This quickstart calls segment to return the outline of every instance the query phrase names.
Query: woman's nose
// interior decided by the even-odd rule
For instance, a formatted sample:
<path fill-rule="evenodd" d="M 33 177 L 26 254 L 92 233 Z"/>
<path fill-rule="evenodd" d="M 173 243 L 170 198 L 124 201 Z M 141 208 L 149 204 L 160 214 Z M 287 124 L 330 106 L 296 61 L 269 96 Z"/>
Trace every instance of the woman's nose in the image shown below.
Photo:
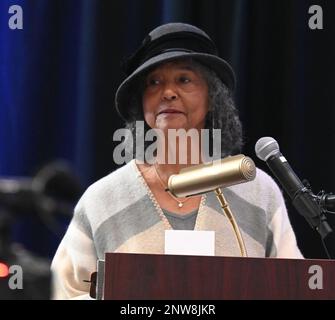
<path fill-rule="evenodd" d="M 169 101 L 174 100 L 178 98 L 178 95 L 175 89 L 171 86 L 166 86 L 164 89 L 163 94 L 163 98 L 164 100 L 168 100 Z"/>

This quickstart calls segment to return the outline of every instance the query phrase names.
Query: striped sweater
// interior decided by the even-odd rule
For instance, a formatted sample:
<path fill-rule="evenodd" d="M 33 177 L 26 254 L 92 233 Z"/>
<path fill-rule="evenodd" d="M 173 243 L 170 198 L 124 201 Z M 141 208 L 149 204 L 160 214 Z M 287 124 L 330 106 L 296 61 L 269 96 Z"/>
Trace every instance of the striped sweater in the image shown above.
<path fill-rule="evenodd" d="M 165 231 L 171 227 L 137 167 L 134 159 L 124 166 L 98 181 L 89 187 L 76 206 L 73 218 L 64 237 L 59 246 L 52 263 L 52 269 L 54 276 L 54 298 L 61 299 L 73 298 L 86 294 L 89 290 L 89 284 L 82 281 L 89 279 L 91 273 L 96 270 L 96 259 L 104 259 L 105 252 L 139 253 L 164 254 L 164 239 Z M 248 252 L 249 257 L 268 257 L 303 258 L 297 246 L 295 236 L 290 223 L 282 195 L 276 183 L 263 171 L 257 169 L 256 179 L 250 182 L 226 188 L 223 192 L 239 226 Z M 215 231 L 215 256 L 240 256 L 238 244 L 230 223 L 223 213 L 218 201 L 213 193 L 208 193 L 201 201 L 194 230 L 210 230 Z"/>

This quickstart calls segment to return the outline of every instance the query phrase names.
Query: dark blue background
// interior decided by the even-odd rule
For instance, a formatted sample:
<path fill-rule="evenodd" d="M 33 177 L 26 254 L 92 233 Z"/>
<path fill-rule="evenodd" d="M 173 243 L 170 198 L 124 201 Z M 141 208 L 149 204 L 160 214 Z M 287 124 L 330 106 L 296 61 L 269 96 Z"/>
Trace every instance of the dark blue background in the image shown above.
<path fill-rule="evenodd" d="M 255 156 L 253 149 L 258 138 L 267 135 L 275 137 L 280 144 L 283 153 L 301 178 L 308 178 L 316 193 L 320 190 L 335 191 L 334 146 L 335 75 L 334 50 L 335 6 L 332 1 L 275 0 L 271 1 L 223 0 L 112 0 L 56 0 L 0 0 L 0 176 L 32 176 L 43 165 L 55 159 L 66 159 L 80 178 L 83 188 L 116 168 L 112 157 L 114 144 L 112 140 L 113 132 L 124 125 L 113 108 L 114 94 L 123 77 L 120 62 L 134 50 L 148 32 L 159 24 L 172 21 L 188 22 L 203 28 L 217 43 L 221 55 L 234 66 L 238 81 L 235 96 L 244 125 L 245 145 L 244 153 L 252 157 L 261 168 L 268 170 Z M 52 256 L 62 234 L 54 237 L 38 217 L 18 217 L 14 233 L 15 239 L 23 242 L 30 249 L 42 255 Z M 324 257 L 319 238 L 293 208 L 289 207 L 290 216 L 302 250 L 306 257 Z M 22 5 L 24 16 L 24 30 L 9 30 L 8 25 L 8 8 L 14 4 Z M 324 30 L 313 30 L 308 29 L 308 9 L 313 3 L 323 7 Z M 69 219 L 60 219 L 64 231 Z"/>

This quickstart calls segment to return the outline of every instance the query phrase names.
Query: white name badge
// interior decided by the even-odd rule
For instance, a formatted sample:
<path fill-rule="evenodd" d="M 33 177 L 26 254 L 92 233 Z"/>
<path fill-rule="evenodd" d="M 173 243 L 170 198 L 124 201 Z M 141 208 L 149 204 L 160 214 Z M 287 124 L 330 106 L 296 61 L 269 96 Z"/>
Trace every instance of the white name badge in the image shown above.
<path fill-rule="evenodd" d="M 205 231 L 183 230 L 165 230 L 165 254 L 188 255 L 214 256 L 215 252 L 215 231 Z"/>

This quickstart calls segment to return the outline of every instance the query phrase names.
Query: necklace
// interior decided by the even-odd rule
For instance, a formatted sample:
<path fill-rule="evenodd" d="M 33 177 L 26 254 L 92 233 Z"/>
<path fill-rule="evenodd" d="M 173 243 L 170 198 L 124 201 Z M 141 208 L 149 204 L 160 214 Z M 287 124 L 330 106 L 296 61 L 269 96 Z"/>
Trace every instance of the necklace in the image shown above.
<path fill-rule="evenodd" d="M 178 207 L 181 208 L 183 207 L 184 203 L 188 200 L 190 199 L 188 198 L 187 198 L 183 200 L 182 201 L 177 198 L 174 196 L 169 192 L 168 191 L 169 196 L 174 199 L 174 200 L 178 202 Z M 153 164 L 156 175 L 162 186 L 165 191 L 167 188 L 159 174 L 157 168 L 156 169 L 156 164 Z"/>

